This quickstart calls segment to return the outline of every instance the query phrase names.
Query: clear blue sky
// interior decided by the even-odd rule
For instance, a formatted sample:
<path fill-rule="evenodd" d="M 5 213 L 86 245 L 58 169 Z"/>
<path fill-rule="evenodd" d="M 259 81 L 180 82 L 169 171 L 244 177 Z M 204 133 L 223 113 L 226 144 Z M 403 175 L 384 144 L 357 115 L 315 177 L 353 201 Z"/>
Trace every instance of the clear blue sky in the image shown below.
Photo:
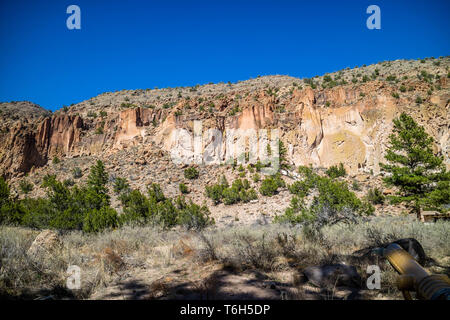
<path fill-rule="evenodd" d="M 206 1 L 70 0 L 0 0 L 0 101 L 29 100 L 51 110 L 87 99 L 103 92 L 127 89 L 185 86 L 215 82 L 234 82 L 262 75 L 280 74 L 301 77 L 309 77 L 349 67 L 386 60 L 450 55 L 450 0 L 407 1 L 352 0 L 332 1 L 279 1 L 212 0 Z M 76 3 L 81 9 L 81 30 L 68 30 L 66 26 L 66 7 Z M 366 29 L 366 7 L 376 3 L 381 9 L 381 30 Z"/>

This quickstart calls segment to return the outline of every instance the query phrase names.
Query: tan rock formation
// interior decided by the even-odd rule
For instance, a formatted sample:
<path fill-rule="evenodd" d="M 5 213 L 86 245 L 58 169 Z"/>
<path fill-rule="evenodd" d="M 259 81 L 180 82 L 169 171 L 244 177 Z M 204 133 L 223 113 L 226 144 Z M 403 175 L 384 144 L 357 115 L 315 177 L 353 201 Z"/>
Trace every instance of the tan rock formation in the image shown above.
<path fill-rule="evenodd" d="M 403 85 L 409 89 L 398 98 L 393 95 L 401 84 L 378 80 L 350 84 L 350 80 L 358 70 L 348 70 L 347 84 L 313 89 L 304 83 L 302 88 L 291 83 L 301 80 L 287 77 L 264 77 L 233 85 L 207 85 L 203 88 L 186 90 L 162 96 L 162 90 L 139 91 L 105 94 L 70 108 L 69 113 L 58 112 L 51 116 L 34 105 L 26 102 L 1 104 L 6 115 L 0 123 L 0 173 L 8 177 L 28 172 L 34 167 L 44 167 L 53 156 L 70 157 L 91 155 L 101 157 L 134 146 L 141 150 L 165 151 L 170 153 L 174 149 L 181 149 L 182 159 L 194 161 L 194 149 L 200 152 L 200 158 L 210 159 L 212 164 L 225 160 L 230 151 L 227 142 L 227 130 L 256 131 L 257 140 L 236 138 L 240 145 L 237 155 L 252 149 L 261 151 L 260 138 L 265 134 L 260 129 L 277 130 L 288 151 L 288 160 L 295 165 L 310 165 L 325 167 L 342 162 L 351 173 L 379 170 L 392 127 L 392 119 L 404 111 L 413 116 L 436 140 L 435 150 L 443 155 L 446 163 L 450 169 L 450 130 L 449 107 L 450 95 L 448 79 L 444 76 L 433 81 L 437 89 L 430 92 L 430 84 L 416 78 L 418 68 L 424 68 L 423 64 L 399 61 L 397 70 L 376 66 L 388 75 L 398 70 L 409 76 Z M 95 118 L 86 116 L 95 100 L 104 101 L 99 110 L 108 110 L 107 115 Z M 427 63 L 428 72 L 443 73 L 449 65 L 449 59 L 443 59 L 439 67 Z M 128 97 L 141 96 L 128 110 L 115 100 L 122 101 L 123 95 Z M 23 111 L 17 120 L 14 113 L 15 107 L 30 110 L 38 116 L 27 118 Z M 201 121 L 202 139 L 194 137 L 194 120 Z M 414 102 L 418 96 L 422 97 L 423 103 Z M 154 91 L 158 96 L 147 99 Z"/>

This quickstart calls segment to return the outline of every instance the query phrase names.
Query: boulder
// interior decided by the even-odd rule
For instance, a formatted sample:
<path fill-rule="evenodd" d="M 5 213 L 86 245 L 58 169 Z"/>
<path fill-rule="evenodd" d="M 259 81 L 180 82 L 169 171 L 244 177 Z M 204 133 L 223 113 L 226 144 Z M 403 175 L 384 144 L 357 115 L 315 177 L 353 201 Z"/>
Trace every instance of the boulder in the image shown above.
<path fill-rule="evenodd" d="M 343 264 L 332 264 L 330 265 L 314 266 L 306 268 L 303 273 L 307 280 L 312 284 L 318 287 L 325 288 L 332 288 L 341 286 L 359 288 L 361 287 L 362 280 L 355 267 Z"/>
<path fill-rule="evenodd" d="M 57 233 L 53 231 L 49 230 L 44 230 L 37 236 L 31 245 L 27 252 L 28 256 L 33 258 L 41 256 L 44 256 L 48 254 L 52 254 L 56 252 L 62 248 L 62 243 Z"/>

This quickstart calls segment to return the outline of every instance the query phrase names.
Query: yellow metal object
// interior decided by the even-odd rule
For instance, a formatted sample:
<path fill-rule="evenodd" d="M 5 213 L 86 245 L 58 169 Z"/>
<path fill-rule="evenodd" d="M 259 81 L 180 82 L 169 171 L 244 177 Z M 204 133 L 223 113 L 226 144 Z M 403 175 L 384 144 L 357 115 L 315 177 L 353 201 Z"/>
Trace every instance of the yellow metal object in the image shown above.
<path fill-rule="evenodd" d="M 445 299 L 450 299 L 450 281 L 448 277 L 444 275 L 430 275 L 412 256 L 396 243 L 392 243 L 383 252 L 383 254 L 388 260 L 392 266 L 400 275 L 397 281 L 397 286 L 402 292 L 405 298 L 409 300 L 412 299 L 410 292 L 414 290 L 417 294 L 417 298 L 426 300 Z"/>

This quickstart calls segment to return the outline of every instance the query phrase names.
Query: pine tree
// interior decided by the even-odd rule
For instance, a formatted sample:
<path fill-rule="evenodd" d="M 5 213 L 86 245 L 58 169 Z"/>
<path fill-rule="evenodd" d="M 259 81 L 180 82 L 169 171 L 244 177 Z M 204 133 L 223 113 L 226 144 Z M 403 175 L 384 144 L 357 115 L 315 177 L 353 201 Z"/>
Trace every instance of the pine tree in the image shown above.
<path fill-rule="evenodd" d="M 280 167 L 281 169 L 290 170 L 291 168 L 287 160 L 286 154 L 287 156 L 287 150 L 284 144 L 280 139 L 279 141 L 279 155 Z"/>
<path fill-rule="evenodd" d="M 394 125 L 393 132 L 389 137 L 390 144 L 385 157 L 389 164 L 381 164 L 382 168 L 390 175 L 384 178 L 385 183 L 398 187 L 399 191 L 397 195 L 390 197 L 394 203 L 407 202 L 411 207 L 413 212 L 420 218 L 420 209 L 424 207 L 444 211 L 443 205 L 450 203 L 449 191 L 450 189 L 450 172 L 446 171 L 442 156 L 435 155 L 432 149 L 433 139 L 425 132 L 424 128 L 416 123 L 413 118 L 403 112 L 399 118 L 393 120 Z"/>
<path fill-rule="evenodd" d="M 98 160 L 95 165 L 91 167 L 90 173 L 88 177 L 87 186 L 87 192 L 86 196 L 90 208 L 99 210 L 102 206 L 109 206 L 110 202 L 110 199 L 106 185 L 108 181 L 108 174 L 102 161 Z"/>

